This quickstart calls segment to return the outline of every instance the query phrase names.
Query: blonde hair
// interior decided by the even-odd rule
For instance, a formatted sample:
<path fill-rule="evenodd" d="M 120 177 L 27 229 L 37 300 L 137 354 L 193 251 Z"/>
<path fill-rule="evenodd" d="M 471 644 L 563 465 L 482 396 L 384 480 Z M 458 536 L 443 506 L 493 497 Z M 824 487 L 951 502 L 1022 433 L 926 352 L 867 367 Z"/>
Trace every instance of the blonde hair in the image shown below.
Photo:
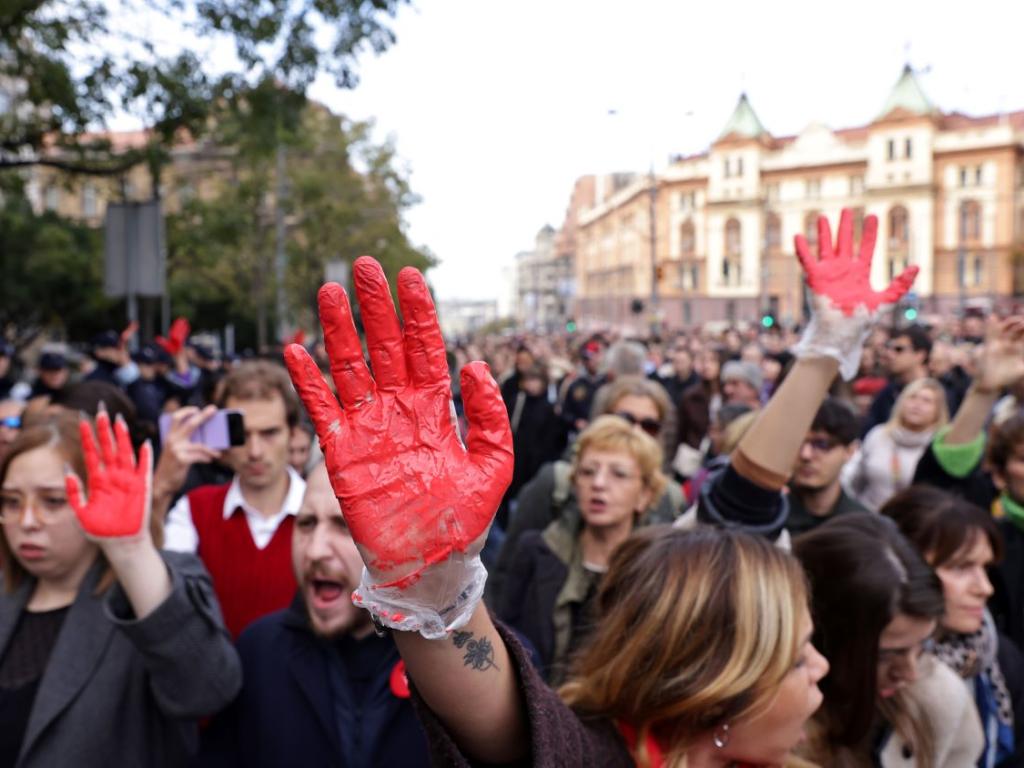
<path fill-rule="evenodd" d="M 913 395 L 925 389 L 932 391 L 936 398 L 937 408 L 937 417 L 931 428 L 938 429 L 945 425 L 949 419 L 948 407 L 944 388 L 941 383 L 934 379 L 926 377 L 914 380 L 906 385 L 900 393 L 893 407 L 890 418 L 886 425 L 886 429 L 890 430 L 901 426 L 900 419 L 903 407 L 908 399 Z"/>
<path fill-rule="evenodd" d="M 634 428 L 621 418 L 613 415 L 605 415 L 597 418 L 580 434 L 573 454 L 571 475 L 575 478 L 581 460 L 588 450 L 595 450 L 625 452 L 635 460 L 640 470 L 642 484 L 652 493 L 651 506 L 660 498 L 667 484 L 667 479 L 661 471 L 663 456 L 662 450 L 658 442 L 646 433 Z"/>
<path fill-rule="evenodd" d="M 559 691 L 564 702 L 582 715 L 626 721 L 637 729 L 637 765 L 650 766 L 644 743 L 651 733 L 664 748 L 670 765 L 685 765 L 686 752 L 698 738 L 724 724 L 757 716 L 770 706 L 782 681 L 793 667 L 801 648 L 800 623 L 807 610 L 807 588 L 802 569 L 794 558 L 763 539 L 739 531 L 704 528 L 688 531 L 656 526 L 639 530 L 616 550 L 596 600 L 597 629 L 571 667 L 570 679 Z"/>

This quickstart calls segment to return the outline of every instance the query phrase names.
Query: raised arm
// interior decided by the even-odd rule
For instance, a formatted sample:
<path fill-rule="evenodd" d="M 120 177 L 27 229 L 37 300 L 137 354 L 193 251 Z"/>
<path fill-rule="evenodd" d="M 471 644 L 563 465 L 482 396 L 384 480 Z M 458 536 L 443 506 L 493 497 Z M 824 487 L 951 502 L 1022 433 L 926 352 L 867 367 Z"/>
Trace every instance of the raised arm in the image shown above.
<path fill-rule="evenodd" d="M 481 602 L 486 573 L 478 557 L 496 509 L 511 479 L 513 464 L 511 431 L 500 393 L 485 363 L 470 363 L 461 372 L 462 397 L 470 427 L 465 448 L 461 444 L 450 404 L 451 390 L 444 344 L 428 288 L 418 271 L 407 268 L 399 275 L 398 294 L 405 325 L 399 323 L 383 271 L 376 261 L 366 256 L 355 261 L 353 275 L 374 376 L 368 370 L 345 291 L 335 283 L 322 286 L 318 297 L 321 323 L 340 406 L 304 349 L 292 344 L 285 352 L 286 365 L 318 433 L 331 481 L 366 567 L 353 600 L 371 613 L 378 624 L 392 628 L 412 682 L 467 755 L 480 761 L 499 763 L 520 759 L 528 748 L 523 704 L 510 658 Z"/>
<path fill-rule="evenodd" d="M 790 473 L 803 441 L 837 371 L 849 380 L 856 374 L 864 341 L 880 305 L 896 302 L 910 287 L 917 273 L 917 267 L 908 267 L 883 292 L 873 291 L 869 278 L 878 225 L 876 216 L 866 216 L 858 255 L 854 251 L 852 213 L 846 208 L 841 214 L 837 239 L 834 244 L 828 219 L 822 215 L 818 221 L 818 257 L 814 259 L 804 235 L 796 235 L 795 248 L 813 297 L 813 316 L 794 352 L 798 359 L 757 420 L 738 445 L 739 461 L 735 466 L 741 475 L 765 485 L 781 486 Z"/>
<path fill-rule="evenodd" d="M 1002 390 L 1024 376 L 1024 317 L 1016 316 L 1002 320 L 993 317 L 988 320 L 985 342 L 978 360 L 976 375 L 943 440 L 946 445 L 963 445 L 976 441 L 981 434 L 993 407 Z"/>

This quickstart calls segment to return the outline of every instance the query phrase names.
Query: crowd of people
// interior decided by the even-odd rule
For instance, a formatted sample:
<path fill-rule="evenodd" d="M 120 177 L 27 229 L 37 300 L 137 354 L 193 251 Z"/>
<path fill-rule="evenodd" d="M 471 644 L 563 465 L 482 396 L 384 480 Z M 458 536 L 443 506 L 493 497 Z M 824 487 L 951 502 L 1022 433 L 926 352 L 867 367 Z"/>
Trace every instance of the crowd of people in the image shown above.
<path fill-rule="evenodd" d="M 130 353 L 132 329 L 98 335 L 79 360 L 62 347 L 36 348 L 32 367 L 6 343 L 0 351 L 0 766 L 273 766 L 566 765 L 659 768 L 1024 766 L 1024 319 L 974 312 L 928 324 L 897 322 L 888 310 L 913 283 L 912 268 L 878 293 L 867 282 L 877 223 L 869 216 L 858 247 L 845 211 L 835 238 L 822 218 L 816 255 L 800 237 L 797 246 L 812 299 L 810 321 L 799 327 L 703 327 L 639 339 L 608 331 L 566 335 L 512 334 L 443 340 L 425 281 L 412 269 L 398 276 L 401 323 L 379 264 L 364 256 L 352 268 L 365 336 L 358 335 L 346 292 L 330 283 L 319 294 L 322 341 L 259 359 L 224 361 L 212 348 L 190 341 L 187 321 Z M 199 429 L 227 411 L 242 413 L 242 431 L 228 448 L 195 439 Z"/>

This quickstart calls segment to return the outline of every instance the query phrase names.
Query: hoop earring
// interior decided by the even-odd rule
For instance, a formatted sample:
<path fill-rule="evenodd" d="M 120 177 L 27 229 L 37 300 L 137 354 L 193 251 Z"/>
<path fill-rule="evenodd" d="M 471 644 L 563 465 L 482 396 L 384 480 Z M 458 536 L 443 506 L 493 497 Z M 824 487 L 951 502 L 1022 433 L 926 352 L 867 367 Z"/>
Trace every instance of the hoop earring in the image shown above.
<path fill-rule="evenodd" d="M 729 743 L 729 723 L 724 723 L 718 727 L 713 734 L 713 744 L 718 749 L 724 749 Z"/>

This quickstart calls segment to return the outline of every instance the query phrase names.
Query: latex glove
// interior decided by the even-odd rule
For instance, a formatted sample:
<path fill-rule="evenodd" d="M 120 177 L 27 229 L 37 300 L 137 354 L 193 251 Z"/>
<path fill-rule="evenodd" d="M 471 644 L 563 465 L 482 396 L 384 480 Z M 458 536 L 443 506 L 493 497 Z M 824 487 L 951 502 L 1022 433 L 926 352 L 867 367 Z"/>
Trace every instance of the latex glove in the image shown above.
<path fill-rule="evenodd" d="M 183 317 L 179 317 L 172 324 L 168 333 L 168 337 L 156 336 L 154 341 L 172 356 L 177 356 L 183 349 L 190 333 L 191 328 L 189 322 Z"/>
<path fill-rule="evenodd" d="M 148 440 L 140 449 L 137 464 L 126 424 L 120 416 L 116 419 L 112 435 L 109 416 L 104 409 L 95 417 L 99 449 L 88 420 L 83 418 L 79 424 L 83 452 L 88 476 L 87 497 L 83 500 L 81 480 L 71 471 L 65 476 L 65 483 L 69 501 L 86 536 L 103 544 L 111 539 L 130 540 L 146 539 L 149 535 L 149 520 L 151 512 L 152 450 Z"/>
<path fill-rule="evenodd" d="M 412 268 L 403 269 L 398 278 L 398 295 L 405 323 L 401 328 L 381 266 L 370 257 L 360 257 L 352 269 L 374 375 L 369 374 L 345 290 L 333 282 L 322 286 L 317 297 L 331 372 L 342 408 L 304 348 L 291 344 L 284 353 L 287 367 L 316 429 L 334 491 L 365 564 L 362 583 L 352 598 L 385 625 L 435 638 L 466 623 L 481 598 L 487 574 L 478 557 L 491 522 L 513 473 L 512 434 L 499 390 L 484 362 L 468 363 L 460 378 L 469 431 L 465 448 L 459 440 L 451 401 L 451 386 L 444 343 L 430 294 L 422 275 Z"/>
<path fill-rule="evenodd" d="M 837 240 L 834 245 L 828 218 L 822 215 L 818 219 L 818 259 L 813 257 L 805 237 L 801 234 L 795 235 L 795 248 L 805 274 L 807 284 L 813 295 L 813 316 L 794 351 L 798 357 L 830 357 L 839 361 L 841 375 L 848 381 L 857 374 L 864 342 L 880 305 L 895 303 L 909 290 L 918 272 L 917 266 L 908 267 L 882 292 L 873 291 L 869 281 L 878 225 L 877 217 L 870 215 L 865 217 L 858 258 L 854 255 L 852 211 L 844 208 L 841 214 Z"/>

